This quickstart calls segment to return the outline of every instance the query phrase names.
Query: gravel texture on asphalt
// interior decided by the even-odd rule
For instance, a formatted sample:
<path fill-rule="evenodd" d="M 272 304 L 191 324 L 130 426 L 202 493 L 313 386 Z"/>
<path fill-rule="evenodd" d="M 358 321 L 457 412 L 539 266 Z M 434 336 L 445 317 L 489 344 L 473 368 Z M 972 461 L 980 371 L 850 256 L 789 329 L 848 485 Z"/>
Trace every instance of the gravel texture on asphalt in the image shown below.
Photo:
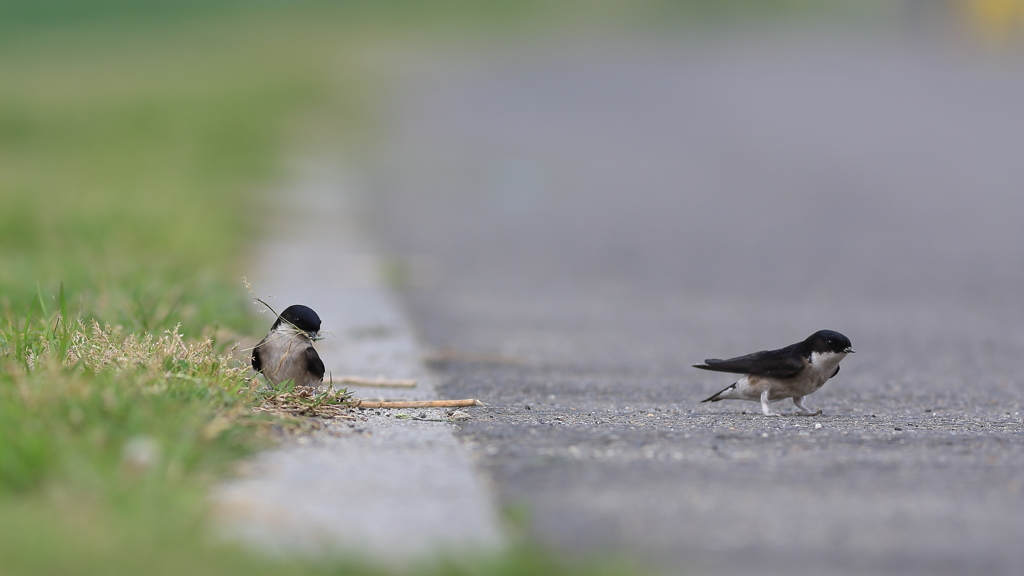
<path fill-rule="evenodd" d="M 834 31 L 781 34 L 729 34 L 647 40 L 572 41 L 427 57 L 399 76 L 374 186 L 378 232 L 404 271 L 406 301 L 445 396 L 476 396 L 488 402 L 458 432 L 506 504 L 526 508 L 533 535 L 564 550 L 638 553 L 671 572 L 722 574 L 1024 574 L 1024 383 L 1019 372 L 1024 343 L 1024 162 L 1024 72 L 1017 61 L 995 61 L 945 45 Z M 806 400 L 817 417 L 764 417 L 752 402 L 698 403 L 736 378 L 692 369 L 694 363 L 789 345 L 820 329 L 836 329 L 850 337 L 855 348 L 836 377 Z"/>

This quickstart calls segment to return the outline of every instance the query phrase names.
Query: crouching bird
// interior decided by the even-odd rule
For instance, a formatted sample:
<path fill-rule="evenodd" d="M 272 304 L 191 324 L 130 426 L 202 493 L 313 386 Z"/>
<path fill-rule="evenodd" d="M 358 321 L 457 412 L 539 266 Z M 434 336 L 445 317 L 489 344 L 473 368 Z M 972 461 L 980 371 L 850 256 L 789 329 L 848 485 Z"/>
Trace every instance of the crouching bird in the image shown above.
<path fill-rule="evenodd" d="M 803 341 L 777 350 L 762 351 L 725 360 L 708 358 L 703 364 L 695 364 L 695 368 L 743 375 L 739 380 L 701 402 L 715 402 L 727 399 L 759 401 L 764 415 L 777 416 L 769 407 L 769 403 L 791 397 L 798 410 L 798 415 L 818 415 L 822 410 L 813 412 L 804 406 L 803 401 L 806 396 L 817 390 L 828 380 L 838 374 L 840 361 L 848 354 L 853 352 L 851 341 L 841 333 L 829 330 L 820 330 Z"/>
<path fill-rule="evenodd" d="M 266 337 L 255 346 L 252 353 L 252 368 L 261 373 L 274 386 L 291 379 L 296 387 L 316 388 L 321 385 L 325 372 L 325 366 L 313 346 L 313 342 L 317 339 L 321 324 L 321 320 L 311 308 L 301 305 L 292 305 L 285 309 L 277 318 Z"/>

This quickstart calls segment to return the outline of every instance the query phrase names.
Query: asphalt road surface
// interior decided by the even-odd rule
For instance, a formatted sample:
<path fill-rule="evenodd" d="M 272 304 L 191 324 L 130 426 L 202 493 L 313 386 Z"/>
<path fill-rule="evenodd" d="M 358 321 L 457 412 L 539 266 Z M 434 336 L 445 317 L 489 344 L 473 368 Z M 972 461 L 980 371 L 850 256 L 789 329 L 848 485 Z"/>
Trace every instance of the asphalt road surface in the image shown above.
<path fill-rule="evenodd" d="M 530 533 L 557 549 L 597 553 L 627 551 L 671 572 L 722 574 L 1024 574 L 1024 377 L 1024 68 L 1020 61 L 939 44 L 824 32 L 541 43 L 424 58 L 397 81 L 373 181 L 376 224 L 444 397 L 478 397 L 488 402 L 459 432 L 504 504 L 528 510 Z M 750 402 L 698 403 L 735 379 L 689 367 L 697 362 L 788 345 L 826 327 L 849 335 L 857 352 L 844 360 L 841 373 L 806 400 L 821 416 L 767 418 Z"/>

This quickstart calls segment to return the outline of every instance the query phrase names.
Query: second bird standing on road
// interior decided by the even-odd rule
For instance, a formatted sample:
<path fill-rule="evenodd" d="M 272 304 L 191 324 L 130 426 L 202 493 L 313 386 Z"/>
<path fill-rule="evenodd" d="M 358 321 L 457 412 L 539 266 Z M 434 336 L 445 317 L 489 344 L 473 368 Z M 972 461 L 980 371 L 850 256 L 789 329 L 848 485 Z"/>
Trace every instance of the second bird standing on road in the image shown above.
<path fill-rule="evenodd" d="M 840 361 L 848 354 L 853 352 L 851 341 L 843 334 L 829 330 L 820 330 L 803 341 L 777 350 L 766 350 L 725 360 L 717 359 L 708 359 L 694 367 L 706 370 L 742 374 L 741 379 L 701 402 L 715 402 L 727 399 L 759 401 L 764 415 L 777 416 L 769 407 L 769 403 L 791 397 L 800 415 L 817 415 L 822 411 L 811 412 L 803 403 L 804 398 L 818 389 L 828 380 L 838 374 Z"/>

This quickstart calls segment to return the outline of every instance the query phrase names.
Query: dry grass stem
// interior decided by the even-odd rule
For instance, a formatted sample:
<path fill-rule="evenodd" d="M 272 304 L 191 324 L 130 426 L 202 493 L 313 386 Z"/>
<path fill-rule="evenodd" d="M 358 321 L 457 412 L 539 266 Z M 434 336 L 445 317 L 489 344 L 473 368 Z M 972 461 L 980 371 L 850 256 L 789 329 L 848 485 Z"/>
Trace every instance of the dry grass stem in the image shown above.
<path fill-rule="evenodd" d="M 102 326 L 94 319 L 88 326 L 79 319 L 71 335 L 71 343 L 64 357 L 59 359 L 66 366 L 81 365 L 95 372 L 109 369 L 120 370 L 126 369 L 139 370 L 146 373 L 180 377 L 184 374 L 193 373 L 206 375 L 219 373 L 230 378 L 243 376 L 247 369 L 242 366 L 233 366 L 228 357 L 217 354 L 213 349 L 213 342 L 208 338 L 186 343 L 179 331 L 180 324 L 156 338 L 150 333 L 124 335 L 119 327 L 113 327 L 108 324 Z M 50 343 L 45 342 L 41 353 L 31 361 L 53 354 Z"/>
<path fill-rule="evenodd" d="M 257 302 L 263 305 L 275 315 L 275 317 L 280 315 L 272 307 L 258 296 L 254 291 L 251 286 L 246 277 L 242 276 L 242 280 L 248 292 L 252 295 L 254 302 Z"/>
<path fill-rule="evenodd" d="M 281 391 L 273 390 L 264 396 L 262 403 L 252 409 L 258 412 L 265 412 L 284 415 L 307 416 L 325 418 L 351 418 L 348 413 L 358 401 L 352 399 L 351 393 L 347 389 L 322 391 L 318 392 L 307 388 L 299 388 L 289 391 Z"/>

